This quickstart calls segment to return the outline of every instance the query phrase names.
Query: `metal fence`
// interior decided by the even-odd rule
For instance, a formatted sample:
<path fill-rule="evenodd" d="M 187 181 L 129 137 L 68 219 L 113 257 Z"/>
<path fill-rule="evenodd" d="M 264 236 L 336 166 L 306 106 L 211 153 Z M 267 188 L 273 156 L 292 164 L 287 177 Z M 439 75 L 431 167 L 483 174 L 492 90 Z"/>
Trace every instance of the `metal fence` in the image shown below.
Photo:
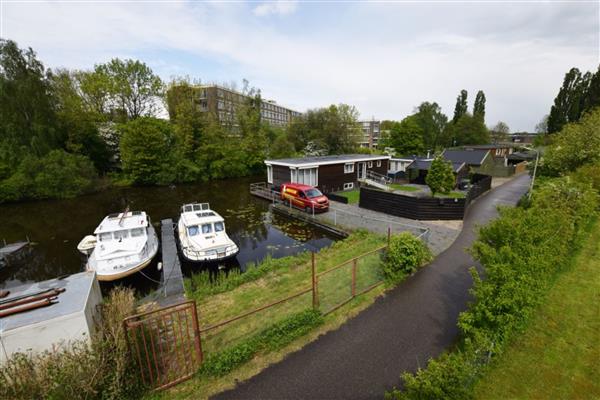
<path fill-rule="evenodd" d="M 197 370 L 201 364 L 203 356 L 198 325 L 196 306 L 195 301 L 187 301 L 182 303 L 135 315 L 124 319 L 123 323 L 130 351 L 137 363 L 144 384 L 155 389 L 164 389 L 190 378 Z"/>

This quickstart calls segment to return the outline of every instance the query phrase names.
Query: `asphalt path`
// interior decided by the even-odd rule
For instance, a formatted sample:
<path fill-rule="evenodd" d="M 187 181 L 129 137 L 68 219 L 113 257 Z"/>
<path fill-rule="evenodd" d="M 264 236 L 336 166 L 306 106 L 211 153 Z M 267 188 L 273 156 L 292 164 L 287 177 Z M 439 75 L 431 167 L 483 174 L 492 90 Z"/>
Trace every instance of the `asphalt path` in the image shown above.
<path fill-rule="evenodd" d="M 412 371 L 425 366 L 429 358 L 438 356 L 456 340 L 458 335 L 457 320 L 459 313 L 466 309 L 470 297 L 468 291 L 473 281 L 467 270 L 476 263 L 465 250 L 470 246 L 476 235 L 476 226 L 484 224 L 497 216 L 497 205 L 514 205 L 528 189 L 529 175 L 522 175 L 489 192 L 475 201 L 470 207 L 464 221 L 463 230 L 451 246 L 426 267 L 379 299 L 371 306 L 336 330 L 328 333 L 277 363 L 270 366 L 254 377 L 239 384 L 233 389 L 217 395 L 214 399 L 381 399 L 385 391 L 401 385 L 400 374 L 404 371 Z"/>

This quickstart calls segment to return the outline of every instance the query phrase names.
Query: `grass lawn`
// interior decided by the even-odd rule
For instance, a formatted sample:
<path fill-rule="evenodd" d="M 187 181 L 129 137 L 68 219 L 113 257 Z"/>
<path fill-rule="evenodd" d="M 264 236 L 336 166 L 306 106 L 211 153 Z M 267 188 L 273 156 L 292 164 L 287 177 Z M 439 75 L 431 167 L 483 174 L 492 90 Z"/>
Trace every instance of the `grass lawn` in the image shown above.
<path fill-rule="evenodd" d="M 600 399 L 600 391 L 600 222 L 597 222 L 591 234 L 570 269 L 559 277 L 526 332 L 519 336 L 493 364 L 476 387 L 476 399 L 505 399 L 509 398 L 530 399 Z"/>
<path fill-rule="evenodd" d="M 304 256 L 298 256 L 298 264 L 286 262 L 284 267 L 274 269 L 258 279 L 243 284 L 229 291 L 212 295 L 196 295 L 191 289 L 191 285 L 186 281 L 187 297 L 196 299 L 201 329 L 256 308 L 276 301 L 311 287 L 311 262 Z M 149 398 L 206 398 L 235 385 L 236 380 L 246 379 L 254 375 L 271 363 L 279 361 L 288 353 L 299 349 L 322 333 L 338 327 L 349 318 L 368 306 L 384 289 L 383 285 L 364 295 L 356 297 L 345 306 L 326 316 L 323 325 L 278 351 L 257 354 L 252 360 L 222 377 L 209 377 L 200 375 L 167 391 L 149 395 Z M 312 307 L 312 294 L 309 292 L 290 301 L 247 317 L 221 328 L 217 328 L 202 335 L 202 346 L 205 356 L 231 347 L 290 315 Z M 316 254 L 316 272 L 322 272 L 355 257 L 384 246 L 386 242 L 386 237 L 365 232 L 357 232 Z M 347 299 L 351 289 L 352 263 L 347 263 L 341 268 L 318 278 L 318 290 L 321 310 L 325 311 Z M 381 256 L 376 252 L 359 260 L 357 267 L 356 292 L 360 291 L 381 279 L 379 265 Z"/>
<path fill-rule="evenodd" d="M 359 202 L 359 199 L 360 193 L 359 189 L 355 189 L 348 191 L 336 192 L 335 194 L 340 196 L 345 197 L 348 199 L 348 204 L 354 204 Z"/>
<path fill-rule="evenodd" d="M 395 190 L 399 190 L 403 191 L 412 192 L 420 191 L 421 189 L 417 187 L 398 184 L 391 183 L 393 184 L 388 185 Z"/>
<path fill-rule="evenodd" d="M 461 192 L 457 192 L 454 191 L 447 193 L 436 193 L 435 196 L 437 198 L 456 198 L 460 199 L 461 198 L 465 198 L 465 194 Z"/>

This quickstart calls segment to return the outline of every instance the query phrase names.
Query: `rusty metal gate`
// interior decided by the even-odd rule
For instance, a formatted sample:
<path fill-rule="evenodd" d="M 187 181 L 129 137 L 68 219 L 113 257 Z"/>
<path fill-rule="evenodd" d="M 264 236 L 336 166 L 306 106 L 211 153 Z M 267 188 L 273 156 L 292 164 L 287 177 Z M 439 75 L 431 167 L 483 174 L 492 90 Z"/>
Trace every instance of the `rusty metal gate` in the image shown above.
<path fill-rule="evenodd" d="M 157 390 L 168 388 L 191 377 L 199 368 L 203 359 L 196 306 L 195 301 L 187 301 L 178 304 L 139 314 L 126 318 L 123 323 L 130 350 L 133 357 L 137 362 L 143 382 L 147 385 Z"/>

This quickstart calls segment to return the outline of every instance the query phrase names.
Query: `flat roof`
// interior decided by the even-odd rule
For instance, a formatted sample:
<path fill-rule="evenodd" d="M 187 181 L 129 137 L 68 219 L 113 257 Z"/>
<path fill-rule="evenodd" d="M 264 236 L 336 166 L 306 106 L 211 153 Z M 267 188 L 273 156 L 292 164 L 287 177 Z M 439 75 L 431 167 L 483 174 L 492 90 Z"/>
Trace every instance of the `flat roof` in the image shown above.
<path fill-rule="evenodd" d="M 83 311 L 85 309 L 95 278 L 95 272 L 89 271 L 75 274 L 62 278 L 53 279 L 40 282 L 26 284 L 17 287 L 11 288 L 9 296 L 1 300 L 9 300 L 14 297 L 36 293 L 44 290 L 56 288 L 66 288 L 65 292 L 59 294 L 57 297 L 58 302 L 51 305 L 15 314 L 2 318 L 2 324 L 0 324 L 0 333 L 2 333 L 25 326 L 40 323 L 60 317 Z"/>
<path fill-rule="evenodd" d="M 338 155 L 320 156 L 297 158 L 291 158 L 271 160 L 265 160 L 264 163 L 268 165 L 275 165 L 295 167 L 310 166 L 315 166 L 333 164 L 356 162 L 379 160 L 387 159 L 388 161 L 391 157 L 387 155 L 356 154 L 347 154 L 345 155 Z"/>

